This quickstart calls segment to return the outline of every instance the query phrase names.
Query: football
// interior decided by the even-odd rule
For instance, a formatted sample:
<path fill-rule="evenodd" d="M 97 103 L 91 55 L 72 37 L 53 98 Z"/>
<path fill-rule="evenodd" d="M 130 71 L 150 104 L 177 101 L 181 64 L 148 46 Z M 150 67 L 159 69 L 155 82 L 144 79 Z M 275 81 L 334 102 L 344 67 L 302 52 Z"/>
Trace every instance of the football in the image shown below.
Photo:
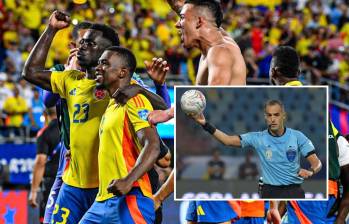
<path fill-rule="evenodd" d="M 206 105 L 206 101 L 205 97 L 203 93 L 197 90 L 188 90 L 182 95 L 181 100 L 181 109 L 187 114 L 198 114 L 202 112 L 205 109 Z"/>

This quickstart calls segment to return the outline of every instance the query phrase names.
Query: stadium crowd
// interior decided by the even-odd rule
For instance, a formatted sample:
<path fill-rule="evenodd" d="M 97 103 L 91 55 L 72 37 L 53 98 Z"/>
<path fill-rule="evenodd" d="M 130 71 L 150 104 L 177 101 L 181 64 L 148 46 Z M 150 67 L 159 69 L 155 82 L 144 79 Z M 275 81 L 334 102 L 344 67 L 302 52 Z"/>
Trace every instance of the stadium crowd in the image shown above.
<path fill-rule="evenodd" d="M 115 1 L 75 0 L 74 1 L 58 0 L 48 2 L 41 0 L 31 0 L 29 1 L 0 1 L 0 78 L 0 107 L 1 115 L 0 126 L 16 127 L 23 126 L 32 131 L 38 130 L 43 125 L 39 118 L 32 115 L 35 111 L 41 112 L 40 103 L 34 103 L 36 91 L 32 86 L 20 78 L 23 65 L 39 35 L 43 30 L 49 15 L 55 9 L 65 10 L 72 15 L 73 25 L 85 20 L 109 24 L 118 31 L 122 46 L 126 46 L 134 52 L 137 58 L 137 72 L 141 73 L 145 72 L 144 60 L 148 60 L 154 57 L 161 57 L 166 59 L 170 65 L 170 74 L 193 82 L 200 57 L 200 51 L 193 49 L 185 49 L 180 46 L 180 38 L 175 27 L 177 16 L 168 6 L 166 1 L 135 0 Z M 226 0 L 222 2 L 225 18 L 223 26 L 239 45 L 247 65 L 248 77 L 255 81 L 263 78 L 267 81 L 272 50 L 279 45 L 289 45 L 295 47 L 302 58 L 302 67 L 301 78 L 304 82 L 314 84 L 321 84 L 324 78 L 337 81 L 341 84 L 347 84 L 349 76 L 349 11 L 346 1 L 323 1 L 319 0 L 311 1 L 258 1 L 244 0 L 230 1 Z M 59 32 L 54 41 L 47 60 L 47 69 L 58 63 L 64 63 L 69 54 L 69 47 L 71 36 L 71 28 Z M 347 93 L 338 89 L 331 96 L 337 100 L 348 103 L 349 97 Z M 19 106 L 12 108 L 7 107 L 5 101 L 10 101 L 9 105 L 13 106 L 15 101 Z M 7 100 L 15 95 L 17 86 L 20 96 Z"/>

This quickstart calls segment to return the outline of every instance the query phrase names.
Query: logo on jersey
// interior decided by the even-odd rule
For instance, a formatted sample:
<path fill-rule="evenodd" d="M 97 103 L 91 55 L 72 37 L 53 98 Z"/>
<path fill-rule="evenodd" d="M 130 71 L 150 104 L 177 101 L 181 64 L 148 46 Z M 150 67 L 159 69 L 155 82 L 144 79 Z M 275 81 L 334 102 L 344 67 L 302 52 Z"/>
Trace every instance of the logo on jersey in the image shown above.
<path fill-rule="evenodd" d="M 272 150 L 271 149 L 267 149 L 265 153 L 266 158 L 267 160 L 271 160 L 272 156 Z"/>
<path fill-rule="evenodd" d="M 149 112 L 147 109 L 142 110 L 138 111 L 138 114 L 141 119 L 147 121 L 147 119 Z"/>
<path fill-rule="evenodd" d="M 99 89 L 95 89 L 94 92 L 94 98 L 98 100 L 104 99 L 106 95 L 106 94 L 105 90 Z"/>
<path fill-rule="evenodd" d="M 69 91 L 69 95 L 75 96 L 76 94 L 76 88 L 73 89 Z"/>
<path fill-rule="evenodd" d="M 289 162 L 293 162 L 295 160 L 297 153 L 297 151 L 293 148 L 289 148 L 286 152 L 286 156 Z M 289 147 L 291 147 L 290 145 Z"/>

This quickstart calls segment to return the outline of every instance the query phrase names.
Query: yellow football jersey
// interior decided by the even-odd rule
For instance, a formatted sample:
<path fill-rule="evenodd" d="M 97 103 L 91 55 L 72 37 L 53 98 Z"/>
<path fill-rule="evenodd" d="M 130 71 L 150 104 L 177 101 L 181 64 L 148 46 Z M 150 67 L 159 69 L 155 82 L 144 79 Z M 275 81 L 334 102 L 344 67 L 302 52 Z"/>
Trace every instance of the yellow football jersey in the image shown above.
<path fill-rule="evenodd" d="M 109 102 L 109 97 L 107 92 L 103 90 L 96 90 L 96 81 L 85 78 L 85 74 L 79 71 L 74 71 L 55 72 L 57 71 L 52 72 L 51 79 L 52 92 L 57 93 L 63 98 L 67 100 L 70 122 L 70 140 L 71 158 L 67 169 L 64 171 L 63 180 L 66 184 L 76 187 L 83 188 L 97 188 L 99 184 L 98 179 L 98 159 L 99 138 L 98 133 L 100 122 Z"/>
<path fill-rule="evenodd" d="M 300 81 L 296 80 L 298 81 L 291 81 L 285 84 L 285 86 L 303 86 L 303 85 Z"/>
<path fill-rule="evenodd" d="M 150 126 L 147 120 L 148 113 L 154 109 L 146 97 L 140 94 L 132 98 L 123 106 L 115 103 L 114 99 L 111 99 L 106 111 L 101 122 L 99 133 L 100 137 L 100 144 L 98 157 L 99 163 L 99 178 L 100 182 L 99 187 L 99 191 L 96 200 L 99 201 L 103 201 L 115 196 L 107 191 L 108 186 L 113 179 L 118 179 L 126 177 L 135 164 L 142 148 L 135 133 L 141 129 L 142 129 Z M 146 174 L 133 184 L 134 187 L 139 187 L 145 196 L 152 197 L 152 190 L 148 174 Z"/>

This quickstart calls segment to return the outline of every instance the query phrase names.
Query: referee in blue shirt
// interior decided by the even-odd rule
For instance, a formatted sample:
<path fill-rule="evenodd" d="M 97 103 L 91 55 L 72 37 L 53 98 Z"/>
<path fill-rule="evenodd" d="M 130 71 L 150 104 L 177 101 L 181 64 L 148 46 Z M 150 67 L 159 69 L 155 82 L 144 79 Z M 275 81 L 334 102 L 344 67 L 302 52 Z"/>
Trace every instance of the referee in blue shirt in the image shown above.
<path fill-rule="evenodd" d="M 215 137 L 219 141 L 226 145 L 236 147 L 245 147 L 250 146 L 255 149 L 261 161 L 262 175 L 264 183 L 261 196 L 263 198 L 291 198 L 296 199 L 301 198 L 305 198 L 305 194 L 301 186 L 304 180 L 319 172 L 322 166 L 321 162 L 316 155 L 314 147 L 311 141 L 301 132 L 290 128 L 286 128 L 284 123 L 286 118 L 286 114 L 282 102 L 275 100 L 271 100 L 265 103 L 264 109 L 265 117 L 268 129 L 260 132 L 250 132 L 240 135 L 228 135 L 216 128 L 206 120 L 202 113 L 193 117 L 203 128 Z M 309 162 L 311 166 L 309 170 L 300 168 L 300 156 L 305 157 Z"/>

